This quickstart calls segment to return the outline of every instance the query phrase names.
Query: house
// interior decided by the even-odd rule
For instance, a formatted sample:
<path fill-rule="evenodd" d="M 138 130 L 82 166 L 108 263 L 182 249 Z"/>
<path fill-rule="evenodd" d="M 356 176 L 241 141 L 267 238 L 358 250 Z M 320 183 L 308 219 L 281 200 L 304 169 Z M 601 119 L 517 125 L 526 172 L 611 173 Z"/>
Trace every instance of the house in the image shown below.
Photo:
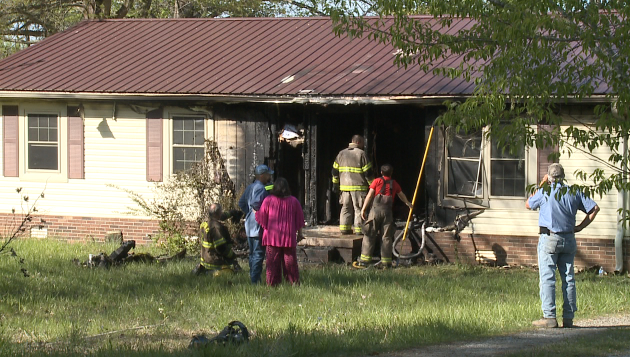
<path fill-rule="evenodd" d="M 367 40 L 335 37 L 329 18 L 239 18 L 230 19 L 134 19 L 85 21 L 0 61 L 0 103 L 2 110 L 0 215 L 5 222 L 12 218 L 11 208 L 19 205 L 14 188 L 21 187 L 32 195 L 45 190 L 45 198 L 37 204 L 45 223 L 32 228 L 31 236 L 76 239 L 103 239 L 106 232 L 122 230 L 127 238 L 145 242 L 156 230 L 156 223 L 145 217 L 131 217 L 123 213 L 132 202 L 117 186 L 151 198 L 151 186 L 194 161 L 202 148 L 200 138 L 216 139 L 232 179 L 238 188 L 251 182 L 254 166 L 265 162 L 290 181 L 293 193 L 302 201 L 308 225 L 334 224 L 338 208 L 330 189 L 330 171 L 337 152 L 346 146 L 353 134 L 363 134 L 367 140 L 367 150 L 376 165 L 390 162 L 405 193 L 413 192 L 430 130 L 446 99 L 456 100 L 471 95 L 474 84 L 422 72 L 415 68 L 398 68 L 393 64 L 394 48 Z M 478 136 L 462 136 L 439 127 L 430 147 L 430 153 L 416 210 L 437 225 L 446 225 L 467 212 L 482 210 L 456 240 L 451 233 L 432 233 L 435 246 L 447 260 L 473 259 L 477 250 L 493 250 L 506 264 L 535 264 L 537 233 L 537 213 L 524 210 L 525 185 L 538 182 L 548 164 L 546 151 L 528 150 L 514 157 L 498 154 Z M 618 198 L 615 193 L 598 200 L 602 211 L 591 227 L 578 235 L 579 244 L 578 265 L 614 267 Z M 596 161 L 577 156 L 559 158 L 570 174 L 576 167 L 593 168 L 602 166 Z M 566 108 L 566 116 L 587 120 L 592 103 L 574 103 Z M 278 138 L 284 127 L 302 137 L 300 143 L 292 143 Z M 453 22 L 458 29 L 471 24 L 465 18 Z M 397 206 L 399 217 L 407 216 L 403 208 Z M 628 263 L 628 247 L 622 257 Z"/>

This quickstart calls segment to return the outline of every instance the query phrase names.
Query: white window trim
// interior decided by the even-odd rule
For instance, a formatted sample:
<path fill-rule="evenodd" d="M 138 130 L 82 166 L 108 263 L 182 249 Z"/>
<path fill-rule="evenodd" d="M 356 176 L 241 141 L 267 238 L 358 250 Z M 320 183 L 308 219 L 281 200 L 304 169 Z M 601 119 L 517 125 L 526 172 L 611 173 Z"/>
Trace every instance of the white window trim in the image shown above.
<path fill-rule="evenodd" d="M 30 103 L 21 110 L 19 121 L 19 173 L 20 181 L 39 182 L 68 182 L 68 173 L 67 152 L 68 148 L 67 141 L 68 124 L 67 115 L 67 105 L 40 103 Z M 54 170 L 28 169 L 28 114 L 47 114 L 56 115 L 58 119 L 58 169 Z"/>
<path fill-rule="evenodd" d="M 444 183 L 442 205 L 449 206 L 476 208 L 486 207 L 489 208 L 518 208 L 522 207 L 527 197 L 527 192 L 522 196 L 501 196 L 491 195 L 490 171 L 491 143 L 486 137 L 488 128 L 484 128 L 482 132 L 482 141 L 481 164 L 483 191 L 483 197 L 479 196 L 476 197 L 448 194 L 448 180 L 449 176 L 448 153 L 448 148 L 446 144 L 444 146 L 444 173 L 442 178 Z M 531 150 L 527 147 L 524 152 L 525 170 L 525 186 L 529 185 L 536 182 L 537 169 L 537 159 L 536 150 Z"/>
<path fill-rule="evenodd" d="M 204 138 L 209 138 L 210 129 L 213 127 L 212 122 L 205 113 L 190 111 L 180 108 L 166 109 L 165 111 L 167 120 L 164 120 L 163 127 L 164 138 L 163 165 L 164 168 L 163 173 L 165 180 L 174 175 L 173 172 L 173 118 L 177 117 L 204 118 Z"/>

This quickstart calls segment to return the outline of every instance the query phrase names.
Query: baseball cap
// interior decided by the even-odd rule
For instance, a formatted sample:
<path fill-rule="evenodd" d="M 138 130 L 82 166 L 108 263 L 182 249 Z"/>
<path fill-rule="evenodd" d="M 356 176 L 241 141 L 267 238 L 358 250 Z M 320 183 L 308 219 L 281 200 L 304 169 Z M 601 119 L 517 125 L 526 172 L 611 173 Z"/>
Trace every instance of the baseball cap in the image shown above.
<path fill-rule="evenodd" d="M 258 165 L 255 169 L 255 173 L 256 175 L 260 175 L 266 173 L 273 174 L 274 172 L 268 166 L 263 164 L 264 165 Z"/>
<path fill-rule="evenodd" d="M 548 168 L 548 176 L 555 178 L 563 178 L 565 177 L 563 166 L 557 163 L 552 163 Z"/>

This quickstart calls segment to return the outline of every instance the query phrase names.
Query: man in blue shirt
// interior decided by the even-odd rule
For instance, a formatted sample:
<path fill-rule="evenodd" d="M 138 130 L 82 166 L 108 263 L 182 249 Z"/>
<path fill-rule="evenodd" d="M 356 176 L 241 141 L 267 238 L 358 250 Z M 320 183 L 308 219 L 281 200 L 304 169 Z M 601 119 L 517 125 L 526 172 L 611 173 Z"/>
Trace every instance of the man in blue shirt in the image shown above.
<path fill-rule="evenodd" d="M 559 164 L 551 164 L 539 188 L 526 202 L 526 209 L 540 209 L 539 216 L 539 222 L 540 234 L 538 246 L 538 257 L 541 305 L 543 313 L 543 318 L 532 322 L 534 326 L 544 328 L 558 327 L 556 316 L 555 291 L 555 271 L 557 266 L 562 281 L 563 301 L 563 327 L 573 327 L 573 320 L 574 314 L 577 310 L 576 299 L 576 290 L 574 276 L 574 259 L 577 249 L 575 233 L 579 232 L 592 222 L 600 209 L 594 201 L 580 193 L 570 194 L 567 186 L 563 183 L 564 177 L 564 168 Z M 583 221 L 576 226 L 576 214 L 578 210 L 587 214 Z M 542 186 L 548 181 L 551 189 L 546 193 Z"/>
<path fill-rule="evenodd" d="M 271 180 L 271 176 L 274 172 L 265 165 L 258 165 L 255 169 L 255 181 L 246 188 L 238 203 L 239 207 L 245 214 L 245 231 L 248 238 L 250 276 L 251 282 L 255 284 L 261 281 L 262 266 L 265 256 L 265 250 L 261 243 L 262 229 L 255 218 L 255 212 L 259 210 L 262 203 L 268 192 L 265 187 Z"/>

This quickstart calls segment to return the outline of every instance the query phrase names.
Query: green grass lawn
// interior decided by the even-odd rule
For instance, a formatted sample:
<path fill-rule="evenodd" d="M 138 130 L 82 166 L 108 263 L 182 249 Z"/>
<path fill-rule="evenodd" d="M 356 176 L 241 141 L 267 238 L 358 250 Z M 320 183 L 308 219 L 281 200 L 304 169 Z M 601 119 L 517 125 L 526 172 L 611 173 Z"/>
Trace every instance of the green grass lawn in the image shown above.
<path fill-rule="evenodd" d="M 247 271 L 232 276 L 196 277 L 190 274 L 198 259 L 189 259 L 163 265 L 138 263 L 106 270 L 83 268 L 71 263 L 72 258 L 86 260 L 89 253 L 111 252 L 116 246 L 101 244 L 71 244 L 47 240 L 21 240 L 12 245 L 24 259 L 31 278 L 22 277 L 17 259 L 7 255 L 0 255 L 0 355 L 35 355 L 157 356 L 161 355 L 222 356 L 335 356 L 362 355 L 452 341 L 474 339 L 530 329 L 531 321 L 540 317 L 537 272 L 531 269 L 502 269 L 451 265 L 402 268 L 387 271 L 373 270 L 356 271 L 343 265 L 335 265 L 301 268 L 301 286 L 270 288 L 264 285 L 251 286 Z M 578 319 L 613 313 L 627 313 L 630 309 L 630 280 L 626 276 L 597 278 L 593 273 L 578 274 Z M 241 320 L 253 334 L 251 342 L 240 346 L 215 346 L 199 351 L 191 351 L 186 348 L 194 333 L 214 334 L 232 320 Z M 135 251 L 158 253 L 147 247 L 138 247 Z"/>

